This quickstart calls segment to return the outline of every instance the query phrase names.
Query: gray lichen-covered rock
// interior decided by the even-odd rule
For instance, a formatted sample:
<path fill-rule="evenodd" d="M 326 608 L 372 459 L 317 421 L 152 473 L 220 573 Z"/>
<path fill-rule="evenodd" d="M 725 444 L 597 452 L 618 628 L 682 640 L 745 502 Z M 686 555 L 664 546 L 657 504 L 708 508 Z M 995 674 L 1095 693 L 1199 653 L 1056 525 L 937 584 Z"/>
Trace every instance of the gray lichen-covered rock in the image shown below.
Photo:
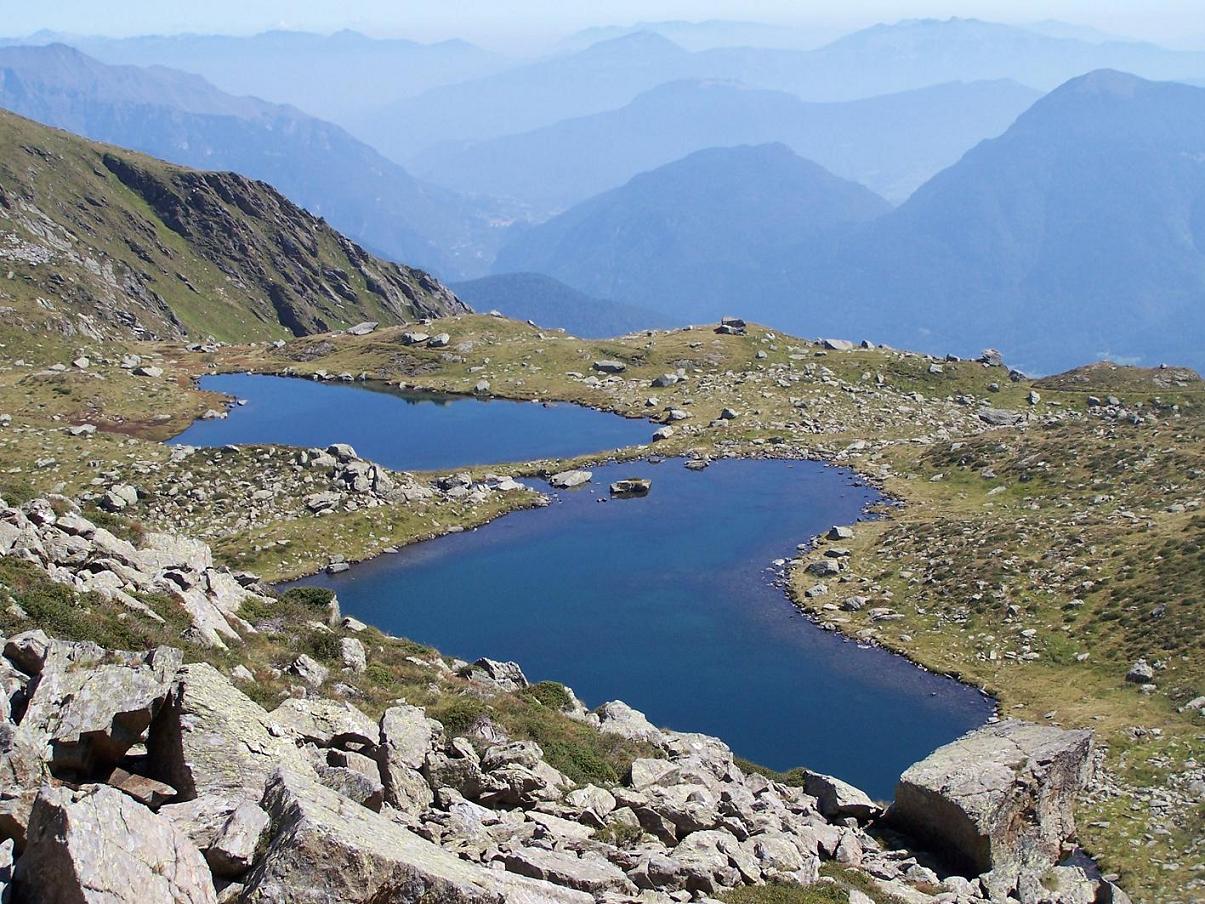
<path fill-rule="evenodd" d="M 271 775 L 262 805 L 271 817 L 273 834 L 263 858 L 247 876 L 242 900 L 250 904 L 294 904 L 306 901 L 339 901 L 348 904 L 389 901 L 500 904 L 504 896 L 488 889 L 489 873 L 422 839 L 387 818 L 355 804 L 310 779 L 282 770 Z"/>
<path fill-rule="evenodd" d="M 56 660 L 52 656 L 44 667 L 18 731 L 18 736 L 37 736 L 38 741 L 50 745 L 50 767 L 58 774 L 68 773 L 86 777 L 99 770 L 111 769 L 147 729 L 169 690 L 183 657 L 178 649 L 162 647 L 145 654 L 114 654 L 118 661 L 89 668 L 63 669 L 50 666 Z"/>
<path fill-rule="evenodd" d="M 505 690 L 518 690 L 528 686 L 528 681 L 519 665 L 513 662 L 504 662 L 485 658 L 481 658 L 459 670 L 459 674 L 463 677 L 486 682 Z"/>
<path fill-rule="evenodd" d="M 342 796 L 376 812 L 381 810 L 383 803 L 383 786 L 379 779 L 352 768 L 340 766 L 319 765 L 316 769 L 320 782 L 325 786 L 337 792 Z"/>
<path fill-rule="evenodd" d="M 5 650 L 37 676 L 30 684 L 32 694 L 20 725 L 7 724 L 0 748 L 0 838 L 12 838 L 23 845 L 27 822 L 39 789 L 53 775 L 78 781 L 104 777 L 138 739 L 165 697 L 182 654 L 168 647 L 145 654 L 110 654 L 93 644 L 77 644 L 48 639 L 38 630 L 13 638 Z"/>
<path fill-rule="evenodd" d="M 421 708 L 405 704 L 398 704 L 386 710 L 380 721 L 380 741 L 377 757 L 384 789 L 385 802 L 407 813 L 416 814 L 429 805 L 433 799 L 432 790 L 427 780 L 419 773 L 424 767 L 428 755 L 438 743 L 442 742 L 443 730 L 439 722 L 428 718 Z"/>
<path fill-rule="evenodd" d="M 880 814 L 881 808 L 859 789 L 833 776 L 807 771 L 805 775 L 805 789 L 807 793 L 817 798 L 819 809 L 824 816 L 831 819 L 851 816 L 861 821 L 872 819 Z"/>
<path fill-rule="evenodd" d="M 302 743 L 313 743 L 320 747 L 347 747 L 375 749 L 379 738 L 379 729 L 377 724 L 348 702 L 317 699 L 288 699 L 268 715 L 271 721 Z"/>
<path fill-rule="evenodd" d="M 1062 842 L 1074 835 L 1073 800 L 1089 779 L 1093 735 L 1087 730 L 1071 731 L 1014 720 L 1007 720 L 983 727 L 943 747 L 905 772 L 898 783 L 890 819 L 901 829 L 933 845 L 937 851 L 977 873 L 999 870 L 1010 872 L 1045 869 L 1057 862 Z"/>
<path fill-rule="evenodd" d="M 21 900 L 34 904 L 215 904 L 217 899 L 208 866 L 198 849 L 168 820 L 157 815 L 120 792 L 106 786 L 92 785 L 73 792 L 65 788 L 47 787 L 41 792 L 33 808 L 25 851 L 18 862 L 15 879 Z"/>
<path fill-rule="evenodd" d="M 173 689 L 151 726 L 147 748 L 158 778 L 177 788 L 184 800 L 207 793 L 259 797 L 266 777 L 279 765 L 313 776 L 312 767 L 290 738 L 274 727 L 268 714 L 213 667 L 204 663 L 192 663 L 179 669 Z"/>
<path fill-rule="evenodd" d="M 579 857 L 568 851 L 552 851 L 533 848 L 522 848 L 505 856 L 504 861 L 507 870 L 521 875 L 578 890 L 598 894 L 610 891 L 618 892 L 633 891 L 635 887 L 621 870 L 601 857 Z"/>
<path fill-rule="evenodd" d="M 610 701 L 599 707 L 596 712 L 600 720 L 599 728 L 603 733 L 614 734 L 633 740 L 641 740 L 656 744 L 664 740 L 664 733 L 650 723 L 643 713 L 634 709 L 621 701 Z"/>
<path fill-rule="evenodd" d="M 243 801 L 238 804 L 221 826 L 210 844 L 204 852 L 204 856 L 215 876 L 231 879 L 240 877 L 251 867 L 260 841 L 270 822 L 268 814 L 257 805 L 249 801 Z"/>

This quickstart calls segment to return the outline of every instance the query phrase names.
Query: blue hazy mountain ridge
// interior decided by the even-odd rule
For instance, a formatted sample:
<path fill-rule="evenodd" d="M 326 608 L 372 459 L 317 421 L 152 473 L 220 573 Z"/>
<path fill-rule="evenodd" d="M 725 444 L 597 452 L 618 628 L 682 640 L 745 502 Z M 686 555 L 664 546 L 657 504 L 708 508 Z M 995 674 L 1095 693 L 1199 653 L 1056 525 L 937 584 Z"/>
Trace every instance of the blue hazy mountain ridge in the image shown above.
<path fill-rule="evenodd" d="M 531 273 L 509 273 L 484 277 L 470 281 L 454 283 L 449 286 L 463 301 L 477 311 L 497 310 L 514 319 L 531 321 L 542 327 L 562 329 L 572 335 L 584 338 L 602 338 L 623 335 L 643 329 L 666 328 L 677 325 L 672 318 L 651 309 L 586 295 L 546 275 Z"/>
<path fill-rule="evenodd" d="M 1010 79 L 1045 92 L 1068 79 L 1101 68 L 1117 68 L 1150 78 L 1181 79 L 1205 76 L 1205 53 L 1172 50 L 1145 43 L 1086 41 L 1043 34 L 1020 27 L 973 20 L 911 20 L 864 29 L 812 51 L 753 47 L 718 47 L 691 53 L 659 33 L 638 32 L 601 42 L 579 52 L 556 55 L 480 78 L 435 88 L 417 96 L 381 106 L 357 126 L 357 133 L 394 159 L 405 162 L 423 150 L 446 140 L 476 141 L 533 130 L 567 119 L 617 109 L 655 86 L 680 79 L 717 79 L 738 81 L 748 86 L 787 91 L 811 101 L 854 100 L 950 82 Z"/>
<path fill-rule="evenodd" d="M 1038 372 L 1056 371 L 1104 355 L 1151 364 L 1166 360 L 1202 368 L 1205 300 L 1205 89 L 1100 70 L 1070 81 L 1037 102 L 997 139 L 985 140 L 891 211 L 883 204 L 857 206 L 858 216 L 822 216 L 803 194 L 771 187 L 786 183 L 786 148 L 706 152 L 637 177 L 623 187 L 584 202 L 504 246 L 495 268 L 546 272 L 581 291 L 654 308 L 686 321 L 725 311 L 806 335 L 844 335 L 940 352 L 971 353 L 989 345 L 1003 348 L 1013 363 Z M 745 178 L 767 188 L 741 191 Z"/>
<path fill-rule="evenodd" d="M 348 29 L 327 35 L 294 31 L 276 30 L 248 36 L 194 34 L 154 35 L 113 38 L 42 33 L 20 43 L 35 44 L 66 43 L 105 63 L 144 66 L 163 65 L 203 76 L 220 90 L 237 95 L 253 95 L 273 102 L 290 104 L 315 116 L 344 125 L 354 110 L 377 106 L 439 86 L 488 74 L 511 64 L 507 58 L 459 39 L 427 44 L 402 39 L 370 37 Z"/>
<path fill-rule="evenodd" d="M 1205 359 L 1201 341 L 1205 328 L 1205 88 L 1154 82 L 1116 71 L 1100 71 L 1070 81 L 1039 101 L 999 138 L 986 141 L 921 188 L 905 204 L 840 242 L 820 243 L 786 260 L 789 281 L 800 297 L 783 328 L 810 322 L 814 329 L 851 331 L 938 350 L 969 352 L 990 344 L 1005 348 L 1014 362 L 1038 371 L 1055 371 L 1102 355 L 1149 364 L 1184 363 L 1202 369 Z"/>
<path fill-rule="evenodd" d="M 696 51 L 726 46 L 739 46 L 799 49 L 812 49 L 834 40 L 842 34 L 841 29 L 825 25 L 788 26 L 751 21 L 723 20 L 712 19 L 701 21 L 670 20 L 653 22 L 644 21 L 624 26 L 596 26 L 580 30 L 559 41 L 555 49 L 562 53 L 582 50 L 596 43 L 638 32 L 652 32 L 667 38 L 687 50 Z"/>
<path fill-rule="evenodd" d="M 839 103 L 810 103 L 784 92 L 750 88 L 733 82 L 686 80 L 657 86 L 618 110 L 568 120 L 533 131 L 463 146 L 441 145 L 413 159 L 409 165 L 420 177 L 465 193 L 485 193 L 516 199 L 533 207 L 555 211 L 626 182 L 630 177 L 709 147 L 781 142 L 840 176 L 861 183 L 897 203 L 984 138 L 1000 135 L 1041 93 L 1009 80 L 943 84 L 892 95 Z"/>
<path fill-rule="evenodd" d="M 474 252 L 496 240 L 487 201 L 470 201 L 448 190 L 424 184 L 338 126 L 304 114 L 295 108 L 226 94 L 198 76 L 161 67 L 109 66 L 64 45 L 0 47 L 0 105 L 24 116 L 95 139 L 129 147 L 175 163 L 206 169 L 232 170 L 269 183 L 296 202 L 387 257 L 455 277 L 483 273 L 484 265 Z"/>
<path fill-rule="evenodd" d="M 786 249 L 833 230 L 874 219 L 889 209 L 888 203 L 865 187 L 837 177 L 780 144 L 707 149 L 632 179 L 628 184 L 595 197 L 522 234 L 503 247 L 495 264 L 495 273 L 534 271 L 550 275 L 585 293 L 648 307 L 681 322 L 701 322 L 734 309 L 749 310 L 748 292 L 767 283 Z"/>

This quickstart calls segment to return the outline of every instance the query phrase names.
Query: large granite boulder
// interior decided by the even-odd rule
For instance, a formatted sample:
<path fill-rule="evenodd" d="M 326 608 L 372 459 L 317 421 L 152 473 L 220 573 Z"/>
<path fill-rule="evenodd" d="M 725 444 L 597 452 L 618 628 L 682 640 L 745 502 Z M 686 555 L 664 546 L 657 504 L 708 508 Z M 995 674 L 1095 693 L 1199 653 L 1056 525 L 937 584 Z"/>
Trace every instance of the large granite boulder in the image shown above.
<path fill-rule="evenodd" d="M 804 787 L 807 793 L 816 798 L 820 811 L 826 818 L 833 819 L 851 816 L 863 822 L 876 817 L 881 813 L 881 808 L 861 790 L 835 777 L 806 770 Z"/>
<path fill-rule="evenodd" d="M 398 704 L 386 710 L 379 721 L 380 740 L 377 757 L 384 789 L 384 798 L 387 803 L 403 812 L 415 815 L 427 807 L 433 800 L 432 790 L 427 780 L 421 773 L 428 755 L 443 738 L 443 727 L 438 721 L 428 718 L 421 708 L 406 704 Z"/>
<path fill-rule="evenodd" d="M 294 904 L 301 901 L 380 902 L 386 901 L 500 904 L 504 896 L 490 889 L 490 874 L 408 831 L 393 821 L 344 798 L 315 781 L 283 769 L 270 776 L 262 806 L 270 814 L 273 834 L 263 857 L 246 878 L 243 900 L 247 904 Z"/>
<path fill-rule="evenodd" d="M 379 738 L 379 727 L 374 721 L 346 701 L 303 699 L 288 699 L 269 714 L 272 723 L 303 744 L 308 743 L 325 748 L 340 748 L 375 751 Z"/>
<path fill-rule="evenodd" d="M 253 801 L 211 794 L 178 804 L 170 804 L 161 808 L 160 814 L 168 819 L 193 842 L 206 859 L 214 876 L 225 879 L 236 879 L 250 868 L 262 837 L 268 826 L 268 815 Z"/>
<path fill-rule="evenodd" d="M 601 705 L 595 712 L 600 720 L 599 729 L 604 733 L 615 734 L 628 739 L 645 741 L 655 744 L 661 743 L 665 737 L 664 733 L 650 723 L 644 713 L 634 709 L 621 701 L 611 701 Z"/>
<path fill-rule="evenodd" d="M 90 668 L 53 668 L 58 658 L 51 656 L 43 666 L 17 734 L 49 746 L 51 768 L 57 775 L 89 777 L 98 770 L 109 771 L 144 734 L 167 695 L 183 657 L 179 650 L 165 646 L 143 654 L 112 654 L 115 661 Z"/>
<path fill-rule="evenodd" d="M 634 893 L 635 888 L 624 872 L 600 856 L 590 856 L 580 857 L 568 851 L 556 851 L 533 848 L 521 848 L 504 856 L 503 862 L 508 871 L 561 886 L 600 895 L 605 892 Z"/>
<path fill-rule="evenodd" d="M 313 777 L 312 766 L 287 733 L 273 723 L 269 714 L 239 690 L 215 668 L 205 663 L 191 663 L 179 669 L 173 689 L 150 727 L 147 747 L 158 778 L 177 789 L 183 801 L 206 793 L 259 799 L 267 776 L 279 765 Z"/>
<path fill-rule="evenodd" d="M 34 904 L 213 904 L 217 899 L 209 869 L 200 852 L 172 822 L 151 812 L 123 793 L 103 785 L 88 785 L 74 792 L 66 788 L 45 787 L 37 798 L 30 820 L 26 849 L 17 863 L 15 881 L 20 900 Z"/>
<path fill-rule="evenodd" d="M 144 654 L 108 653 L 94 644 L 50 640 L 39 630 L 16 636 L 6 644 L 5 655 L 32 676 L 26 689 L 30 699 L 18 726 L 5 721 L 0 727 L 0 838 L 12 838 L 20 848 L 24 845 L 26 826 L 39 789 L 51 776 L 78 781 L 103 779 L 141 736 L 166 697 L 182 655 L 178 650 L 164 647 Z"/>
<path fill-rule="evenodd" d="M 1073 799 L 1089 780 L 1093 739 L 1090 730 L 1072 731 L 1015 720 L 1006 720 L 984 727 L 940 748 L 924 760 L 910 767 L 899 780 L 890 820 L 902 830 L 932 845 L 938 854 L 975 875 L 996 870 L 1009 874 L 1044 870 L 1059 860 L 1061 844 L 1074 835 Z"/>

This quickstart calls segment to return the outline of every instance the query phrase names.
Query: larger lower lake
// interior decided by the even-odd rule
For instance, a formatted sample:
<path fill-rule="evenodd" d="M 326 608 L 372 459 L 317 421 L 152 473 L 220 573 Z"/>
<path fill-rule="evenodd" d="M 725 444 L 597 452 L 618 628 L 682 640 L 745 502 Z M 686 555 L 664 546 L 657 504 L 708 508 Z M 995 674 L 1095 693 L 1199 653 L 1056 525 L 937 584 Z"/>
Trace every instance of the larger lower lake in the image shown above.
<path fill-rule="evenodd" d="M 866 649 L 813 625 L 789 603 L 768 567 L 775 558 L 791 554 L 794 544 L 836 523 L 851 523 L 876 495 L 844 472 L 812 462 L 719 461 L 702 473 L 688 472 L 679 461 L 616 465 L 595 469 L 596 486 L 560 493 L 558 505 L 511 514 L 478 531 L 440 538 L 355 567 L 347 573 L 308 580 L 337 590 L 345 613 L 467 659 L 483 656 L 519 661 L 531 680 L 554 679 L 570 685 L 591 705 L 619 698 L 645 711 L 656 724 L 720 736 L 741 755 L 779 769 L 802 765 L 839 775 L 880 798 L 889 798 L 902 769 L 988 718 L 992 704 L 977 692 L 879 649 Z M 650 477 L 654 488 L 647 498 L 604 501 L 607 481 L 626 476 Z"/>
<path fill-rule="evenodd" d="M 351 444 L 361 456 L 395 469 L 432 470 L 550 458 L 565 458 L 648 442 L 656 428 L 647 421 L 627 418 L 566 403 L 532 403 L 406 391 L 379 384 L 342 384 L 255 374 L 226 374 L 201 377 L 201 388 L 236 396 L 243 404 L 232 409 L 226 419 L 199 420 L 170 441 L 174 444 L 217 446 L 229 444 L 274 444 L 320 448 L 336 442 Z"/>

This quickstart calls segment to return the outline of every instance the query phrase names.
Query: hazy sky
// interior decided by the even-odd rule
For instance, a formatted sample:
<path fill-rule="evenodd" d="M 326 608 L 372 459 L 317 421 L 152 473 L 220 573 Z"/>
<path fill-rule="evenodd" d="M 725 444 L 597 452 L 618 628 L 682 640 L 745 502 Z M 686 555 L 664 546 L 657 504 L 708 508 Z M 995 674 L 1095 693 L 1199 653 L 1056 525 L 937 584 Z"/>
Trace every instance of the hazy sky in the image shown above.
<path fill-rule="evenodd" d="M 325 31 L 346 28 L 427 40 L 456 36 L 494 45 L 544 40 L 594 24 L 627 24 L 641 20 L 725 18 L 852 29 L 876 22 L 903 18 L 963 16 L 1017 22 L 1055 18 L 1116 33 L 1176 44 L 1205 44 L 1205 0 L 901 0 L 845 0 L 840 5 L 812 0 L 513 0 L 219 0 L 53 0 L 0 0 L 0 30 L 12 37 L 43 29 L 76 33 L 116 35 L 177 32 L 244 33 L 278 27 Z"/>

